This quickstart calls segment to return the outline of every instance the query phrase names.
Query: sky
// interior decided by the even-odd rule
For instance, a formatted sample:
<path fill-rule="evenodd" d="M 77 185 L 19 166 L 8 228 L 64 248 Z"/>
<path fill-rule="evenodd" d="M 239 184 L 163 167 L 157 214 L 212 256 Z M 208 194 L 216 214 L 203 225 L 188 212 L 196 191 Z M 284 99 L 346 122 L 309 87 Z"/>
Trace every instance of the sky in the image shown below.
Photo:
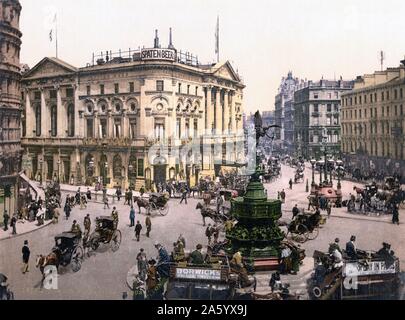
<path fill-rule="evenodd" d="M 379 51 L 384 50 L 386 57 L 384 67 L 397 67 L 405 54 L 404 28 L 405 1 L 401 0 L 249 0 L 59 0 L 20 0 L 23 7 L 21 21 L 22 41 L 21 61 L 32 67 L 46 56 L 55 56 L 55 43 L 50 41 L 49 34 L 53 24 L 54 11 L 57 15 L 59 58 L 77 67 L 82 67 L 91 61 L 93 52 L 144 47 L 153 47 L 154 30 L 158 29 L 162 47 L 168 46 L 169 28 L 173 28 L 173 41 L 176 48 L 198 55 L 200 62 L 214 62 L 216 58 L 215 49 L 215 33 L 217 17 L 220 16 L 220 60 L 229 60 L 242 77 L 246 87 L 244 97 L 245 111 L 249 113 L 258 110 L 273 110 L 275 97 L 282 78 L 291 70 L 294 77 L 316 81 L 322 78 L 351 80 L 360 75 L 380 70 Z"/>

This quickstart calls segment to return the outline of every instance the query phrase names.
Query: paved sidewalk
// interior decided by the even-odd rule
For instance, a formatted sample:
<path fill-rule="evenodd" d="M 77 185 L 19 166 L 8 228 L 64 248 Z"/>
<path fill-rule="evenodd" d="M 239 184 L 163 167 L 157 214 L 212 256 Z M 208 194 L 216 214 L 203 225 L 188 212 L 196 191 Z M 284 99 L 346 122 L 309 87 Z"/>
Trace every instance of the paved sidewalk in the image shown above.
<path fill-rule="evenodd" d="M 18 220 L 17 223 L 16 230 L 17 234 L 16 235 L 12 235 L 12 228 L 10 228 L 6 231 L 5 232 L 3 228 L 0 229 L 0 241 L 12 238 L 16 238 L 21 236 L 38 230 L 48 226 L 52 224 L 52 220 L 46 221 L 45 220 L 44 225 L 38 226 L 36 221 L 34 222 L 29 222 L 25 220 Z"/>

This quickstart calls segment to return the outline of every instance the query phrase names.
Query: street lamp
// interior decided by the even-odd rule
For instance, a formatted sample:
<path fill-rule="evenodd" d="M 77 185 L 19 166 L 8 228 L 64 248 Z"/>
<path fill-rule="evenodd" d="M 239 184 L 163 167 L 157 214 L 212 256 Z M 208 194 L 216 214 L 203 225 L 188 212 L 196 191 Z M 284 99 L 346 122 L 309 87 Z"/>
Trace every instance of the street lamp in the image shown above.
<path fill-rule="evenodd" d="M 314 186 L 315 184 L 315 167 L 316 161 L 313 157 L 310 161 L 312 168 L 312 184 L 310 185 Z"/>
<path fill-rule="evenodd" d="M 332 174 L 333 170 L 332 169 L 334 166 L 335 162 L 333 158 L 332 157 L 329 161 L 330 167 L 330 183 L 332 187 L 333 185 L 333 178 Z"/>
<path fill-rule="evenodd" d="M 59 158 L 57 162 L 58 169 L 58 173 L 57 182 L 60 183 L 60 165 L 61 163 Z"/>
<path fill-rule="evenodd" d="M 341 189 L 341 179 L 344 167 L 343 169 L 343 161 L 341 160 L 337 160 L 336 163 L 337 168 L 338 180 L 337 188 L 340 189 Z"/>
<path fill-rule="evenodd" d="M 43 172 L 42 168 L 44 167 L 42 167 L 43 163 L 43 159 L 41 158 L 39 159 L 40 167 L 40 186 L 44 185 L 43 184 L 43 177 L 42 179 Z"/>
<path fill-rule="evenodd" d="M 104 182 L 104 186 L 108 185 L 107 184 L 107 174 L 108 166 L 108 162 L 105 162 L 104 169 L 105 167 L 103 180 Z"/>

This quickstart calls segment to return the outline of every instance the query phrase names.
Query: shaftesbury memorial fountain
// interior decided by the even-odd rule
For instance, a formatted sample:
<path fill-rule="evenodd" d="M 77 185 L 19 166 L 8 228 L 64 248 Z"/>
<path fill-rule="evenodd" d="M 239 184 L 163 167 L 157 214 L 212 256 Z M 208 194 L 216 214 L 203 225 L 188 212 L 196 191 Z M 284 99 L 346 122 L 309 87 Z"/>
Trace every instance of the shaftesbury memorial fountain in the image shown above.
<path fill-rule="evenodd" d="M 259 178 L 263 173 L 260 164 L 260 158 L 257 152 L 260 140 L 267 135 L 267 131 L 275 126 L 263 127 L 261 115 L 258 111 L 255 115 L 256 149 L 256 167 L 255 171 L 252 175 L 244 196 L 239 198 L 232 200 L 231 214 L 238 222 L 234 229 L 227 233 L 226 237 L 230 242 L 227 253 L 231 254 L 240 251 L 251 267 L 257 268 L 260 264 L 261 269 L 270 269 L 274 262 L 279 257 L 281 241 L 285 238 L 285 234 L 280 229 L 276 222 L 282 217 L 281 200 L 269 200 L 264 190 L 264 187 Z"/>

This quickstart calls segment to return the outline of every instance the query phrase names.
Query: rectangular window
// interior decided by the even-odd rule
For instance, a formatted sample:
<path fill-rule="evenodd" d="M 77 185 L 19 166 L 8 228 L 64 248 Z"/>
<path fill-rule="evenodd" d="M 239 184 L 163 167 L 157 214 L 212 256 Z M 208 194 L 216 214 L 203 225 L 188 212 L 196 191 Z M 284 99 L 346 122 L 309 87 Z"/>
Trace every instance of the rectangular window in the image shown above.
<path fill-rule="evenodd" d="M 181 119 L 179 118 L 177 118 L 176 123 L 176 131 L 178 139 L 181 139 Z"/>
<path fill-rule="evenodd" d="M 100 87 L 100 95 L 104 95 L 105 93 L 105 88 L 103 84 L 101 84 Z"/>
<path fill-rule="evenodd" d="M 73 98 L 74 96 L 74 90 L 72 88 L 68 88 L 67 90 L 66 88 L 66 97 L 69 98 Z"/>
<path fill-rule="evenodd" d="M 320 105 L 316 104 L 314 106 L 314 112 L 319 112 L 319 106 Z"/>
<path fill-rule="evenodd" d="M 138 177 L 144 177 L 144 159 L 142 158 L 138 158 L 137 161 L 137 169 Z"/>
<path fill-rule="evenodd" d="M 401 88 L 400 91 L 400 97 L 402 100 L 403 96 L 403 88 Z"/>
<path fill-rule="evenodd" d="M 359 110 L 359 117 L 361 120 L 362 116 L 362 110 Z"/>
<path fill-rule="evenodd" d="M 178 93 L 181 94 L 181 83 L 179 83 L 178 86 Z"/>
<path fill-rule="evenodd" d="M 87 96 L 90 96 L 91 94 L 91 87 L 89 84 L 86 88 L 87 94 Z"/>
<path fill-rule="evenodd" d="M 159 141 L 164 139 L 165 138 L 165 134 L 164 119 L 156 119 L 155 122 L 155 138 L 159 140 Z"/>
<path fill-rule="evenodd" d="M 362 96 L 359 96 L 359 104 L 362 104 Z"/>
<path fill-rule="evenodd" d="M 118 119 L 116 119 L 114 123 L 114 137 L 116 138 L 120 138 L 121 136 L 121 121 Z"/>
<path fill-rule="evenodd" d="M 120 84 L 116 83 L 114 85 L 114 90 L 115 94 L 119 94 L 119 85 Z"/>
<path fill-rule="evenodd" d="M 400 114 L 402 117 L 403 113 L 403 105 L 400 105 Z"/>
<path fill-rule="evenodd" d="M 157 80 L 156 83 L 156 91 L 160 91 L 158 92 L 164 91 L 164 81 L 161 80 Z"/>
<path fill-rule="evenodd" d="M 195 96 L 198 96 L 198 88 L 196 85 L 195 90 Z"/>
<path fill-rule="evenodd" d="M 131 121 L 130 126 L 130 135 L 131 139 L 135 139 L 136 137 L 136 123 L 135 121 Z"/>
<path fill-rule="evenodd" d="M 51 90 L 50 93 L 50 99 L 57 99 L 57 91 L 55 90 Z"/>
<path fill-rule="evenodd" d="M 398 92 L 396 88 L 394 91 L 394 99 L 397 99 L 398 97 Z"/>
<path fill-rule="evenodd" d="M 366 105 L 367 101 L 367 95 L 364 95 L 364 102 Z"/>
<path fill-rule="evenodd" d="M 100 137 L 103 138 L 107 138 L 107 119 L 100 119 Z"/>
<path fill-rule="evenodd" d="M 332 105 L 331 104 L 327 104 L 327 112 L 332 112 Z"/>
<path fill-rule="evenodd" d="M 319 98 L 319 94 L 318 93 L 314 93 L 314 99 L 318 99 Z"/>
<path fill-rule="evenodd" d="M 373 103 L 373 96 L 374 95 L 370 94 L 370 102 Z"/>
<path fill-rule="evenodd" d="M 129 91 L 130 93 L 134 93 L 134 82 L 130 82 L 129 85 Z"/>
<path fill-rule="evenodd" d="M 387 100 L 391 99 L 390 98 L 389 91 L 387 91 L 386 94 Z"/>
<path fill-rule="evenodd" d="M 39 91 L 35 91 L 34 95 L 34 99 L 37 100 L 41 100 L 41 92 Z"/>
<path fill-rule="evenodd" d="M 190 93 L 190 85 L 188 85 L 187 88 L 187 95 L 191 94 Z"/>
<path fill-rule="evenodd" d="M 395 106 L 394 109 L 394 113 L 396 117 L 397 115 L 398 109 L 396 104 Z"/>
<path fill-rule="evenodd" d="M 94 136 L 94 120 L 92 119 L 87 119 L 87 137 L 89 138 L 93 138 Z"/>

